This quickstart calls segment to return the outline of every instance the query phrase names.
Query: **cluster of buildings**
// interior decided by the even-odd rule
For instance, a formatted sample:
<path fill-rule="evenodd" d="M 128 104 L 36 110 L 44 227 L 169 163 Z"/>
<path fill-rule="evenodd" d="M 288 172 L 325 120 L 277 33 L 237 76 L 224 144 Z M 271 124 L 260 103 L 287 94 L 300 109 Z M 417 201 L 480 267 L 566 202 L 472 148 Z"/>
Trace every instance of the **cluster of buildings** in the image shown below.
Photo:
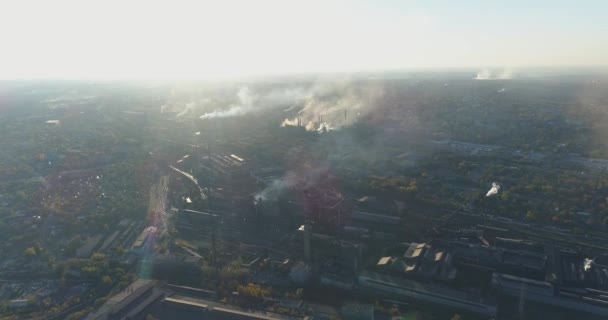
<path fill-rule="evenodd" d="M 111 298 L 95 312 L 87 316 L 85 320 L 144 320 L 153 317 L 159 319 L 181 319 L 185 320 L 194 319 L 229 320 L 251 319 L 268 320 L 301 320 L 324 319 L 375 320 L 375 309 L 373 305 L 348 301 L 337 307 L 312 303 L 306 303 L 303 299 L 291 298 L 263 298 L 258 303 L 263 305 L 270 304 L 284 312 L 282 313 L 240 307 L 224 303 L 218 300 L 216 292 L 197 288 L 165 284 L 149 280 L 137 280 L 123 291 Z"/>
<path fill-rule="evenodd" d="M 330 174 L 322 175 L 312 183 L 303 176 L 283 184 L 281 192 L 268 197 L 258 197 L 262 192 L 248 193 L 252 186 L 259 191 L 275 187 L 286 180 L 286 168 L 276 167 L 254 170 L 253 162 L 261 160 L 244 151 L 225 152 L 218 147 L 197 162 L 189 162 L 195 157 L 184 158 L 180 165 L 188 164 L 208 174 L 199 184 L 210 196 L 207 208 L 195 208 L 186 204 L 176 210 L 172 222 L 177 231 L 196 239 L 197 247 L 183 245 L 184 254 L 157 254 L 142 259 L 141 264 L 166 273 L 194 269 L 206 259 L 201 251 L 209 249 L 209 263 L 217 267 L 238 259 L 245 270 L 247 281 L 278 288 L 327 288 L 332 291 L 357 296 L 360 303 L 344 304 L 342 309 L 307 306 L 273 297 L 265 297 L 262 303 L 300 312 L 313 319 L 374 319 L 376 313 L 371 301 L 386 300 L 408 302 L 476 317 L 488 318 L 517 313 L 524 314 L 535 308 L 546 306 L 600 319 L 608 316 L 608 263 L 601 257 L 591 258 L 576 252 L 555 249 L 547 244 L 484 234 L 484 228 L 477 227 L 456 229 L 436 227 L 434 233 L 418 242 L 408 242 L 402 233 L 406 218 L 402 203 L 369 196 L 351 198 L 342 192 Z M 203 314 L 210 319 L 284 319 L 285 315 L 244 309 L 218 302 L 216 294 L 201 289 L 149 284 L 129 292 L 137 297 L 116 303 L 106 311 L 107 319 L 143 319 L 147 314 L 169 317 L 179 314 L 182 319 L 196 318 Z M 499 147 L 455 142 L 440 142 L 443 146 L 469 153 L 491 152 Z M 132 242 L 131 249 L 136 253 L 156 232 L 149 226 Z M 122 237 L 120 232 L 97 243 L 114 243 Z M 220 250 L 215 244 L 219 238 L 227 245 Z"/>
<path fill-rule="evenodd" d="M 579 253 L 557 249 L 551 246 L 541 247 L 528 241 L 514 239 L 494 238 L 491 245 L 484 239 L 478 243 L 450 239 L 437 239 L 429 243 L 405 243 L 401 245 L 402 249 L 389 256 L 381 257 L 377 262 L 375 270 L 364 273 L 359 276 L 359 285 L 387 294 L 391 293 L 417 301 L 434 304 L 479 315 L 495 316 L 499 307 L 505 305 L 505 301 L 510 299 L 515 301 L 516 309 L 501 311 L 525 314 L 528 308 L 537 308 L 549 307 L 591 317 L 603 318 L 608 317 L 608 257 L 603 256 L 591 259 Z"/>

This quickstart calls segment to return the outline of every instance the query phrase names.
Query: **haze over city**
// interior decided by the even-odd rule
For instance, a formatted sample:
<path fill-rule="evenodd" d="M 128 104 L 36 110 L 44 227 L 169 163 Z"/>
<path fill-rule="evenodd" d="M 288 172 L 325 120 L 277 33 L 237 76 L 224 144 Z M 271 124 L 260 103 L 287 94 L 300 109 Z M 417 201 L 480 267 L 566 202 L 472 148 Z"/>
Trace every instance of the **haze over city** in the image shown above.
<path fill-rule="evenodd" d="M 602 1 L 293 0 L 157 1 L 106 0 L 0 1 L 0 320 L 537 320 L 608 320 L 608 18 L 608 2 Z"/>
<path fill-rule="evenodd" d="M 0 37 L 3 41 L 0 56 L 0 78 L 213 78 L 257 75 L 330 72 L 385 71 L 436 68 L 512 68 L 550 66 L 608 66 L 608 21 L 604 15 L 608 8 L 605 1 L 393 1 L 317 1 L 239 0 L 217 1 L 74 1 L 70 0 L 46 1 L 25 0 L 0 2 Z"/>

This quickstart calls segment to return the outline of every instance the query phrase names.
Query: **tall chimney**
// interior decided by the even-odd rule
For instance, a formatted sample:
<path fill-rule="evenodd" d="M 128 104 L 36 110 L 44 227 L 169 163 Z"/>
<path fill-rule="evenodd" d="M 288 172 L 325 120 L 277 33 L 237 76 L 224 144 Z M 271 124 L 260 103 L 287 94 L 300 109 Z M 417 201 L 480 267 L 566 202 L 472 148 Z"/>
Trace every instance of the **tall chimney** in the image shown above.
<path fill-rule="evenodd" d="M 311 224 L 307 222 L 304 227 L 304 252 L 305 258 L 307 262 L 311 262 L 311 243 L 312 229 Z"/>

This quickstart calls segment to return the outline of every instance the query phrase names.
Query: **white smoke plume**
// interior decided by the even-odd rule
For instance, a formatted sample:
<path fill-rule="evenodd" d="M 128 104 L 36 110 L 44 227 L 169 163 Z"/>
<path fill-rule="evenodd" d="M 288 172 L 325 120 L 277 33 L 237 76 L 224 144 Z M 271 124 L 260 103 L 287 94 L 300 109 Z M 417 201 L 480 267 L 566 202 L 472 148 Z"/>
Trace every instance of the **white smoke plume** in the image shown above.
<path fill-rule="evenodd" d="M 330 123 L 325 122 L 321 122 L 318 127 L 317 130 L 320 134 L 321 133 L 329 131 L 336 129 L 329 124 Z M 308 125 L 307 128 L 308 130 Z"/>
<path fill-rule="evenodd" d="M 237 97 L 238 103 L 229 107 L 227 110 L 216 110 L 204 114 L 199 118 L 204 120 L 204 119 L 228 117 L 244 115 L 253 112 L 258 109 L 266 108 L 270 108 L 278 106 L 293 105 L 300 103 L 305 99 L 307 92 L 301 88 L 291 88 L 279 90 L 280 89 L 274 90 L 264 94 L 255 94 L 247 87 L 243 87 L 238 90 Z"/>
<path fill-rule="evenodd" d="M 191 101 L 186 103 L 176 102 L 170 102 L 162 105 L 160 109 L 161 114 L 168 113 L 176 113 L 175 117 L 178 118 L 191 115 L 198 113 L 198 110 L 205 106 L 209 103 L 209 99 L 201 99 L 197 101 Z"/>
<path fill-rule="evenodd" d="M 586 258 L 584 260 L 584 271 L 590 271 L 593 266 L 595 262 L 594 259 Z"/>
<path fill-rule="evenodd" d="M 231 106 L 230 109 L 226 110 L 216 110 L 212 112 L 206 113 L 199 118 L 203 120 L 206 119 L 219 118 L 235 116 L 242 115 L 248 112 L 249 108 L 248 108 L 241 106 Z"/>
<path fill-rule="evenodd" d="M 290 126 L 297 126 L 298 124 L 297 118 L 291 119 L 286 118 L 283 122 L 282 121 L 281 127 Z"/>
<path fill-rule="evenodd" d="M 368 113 L 374 105 L 375 100 L 381 96 L 383 92 L 379 87 L 357 87 L 348 81 L 344 80 L 335 82 L 326 81 L 322 82 L 317 82 L 309 86 L 298 86 L 271 90 L 267 92 L 253 92 L 247 87 L 240 88 L 237 94 L 237 103 L 224 110 L 219 109 L 204 114 L 199 118 L 204 119 L 227 117 L 244 115 L 258 110 L 278 107 L 282 107 L 283 112 L 289 112 L 293 110 L 301 109 L 299 113 L 300 122 L 297 118 L 286 118 L 280 126 L 294 126 L 299 124 L 311 131 L 334 129 L 354 123 L 357 117 Z"/>
<path fill-rule="evenodd" d="M 263 201 L 272 200 L 276 200 L 281 193 L 294 186 L 298 183 L 297 175 L 293 172 L 289 172 L 282 177 L 283 178 L 273 180 L 271 184 L 269 185 L 263 190 L 255 195 L 254 197 L 256 201 L 265 200 Z"/>
<path fill-rule="evenodd" d="M 489 197 L 498 193 L 501 187 L 495 182 L 492 183 L 492 188 L 487 192 L 486 197 Z"/>
<path fill-rule="evenodd" d="M 275 180 L 263 190 L 256 194 L 254 197 L 255 201 L 266 200 L 276 201 L 281 194 L 289 189 L 295 188 L 302 189 L 307 189 L 315 186 L 327 173 L 328 168 L 327 165 L 321 165 L 317 164 L 313 166 L 310 165 L 295 171 L 289 171 L 280 178 Z"/>
<path fill-rule="evenodd" d="M 270 106 L 289 106 L 286 110 L 292 109 L 303 102 L 307 99 L 310 98 L 312 93 L 311 90 L 303 87 L 292 87 L 294 88 L 279 89 L 271 91 L 263 97 L 262 101 Z"/>
<path fill-rule="evenodd" d="M 500 70 L 494 70 L 488 69 L 486 68 L 479 71 L 476 75 L 474 79 L 475 80 L 503 80 L 512 79 L 513 75 L 513 70 L 508 68 L 507 68 Z"/>
<path fill-rule="evenodd" d="M 195 105 L 194 103 L 190 102 L 191 103 L 187 103 L 185 107 L 182 111 L 178 113 L 176 117 L 180 117 L 187 114 L 187 113 L 191 112 Z"/>
<path fill-rule="evenodd" d="M 255 97 L 253 96 L 248 87 L 241 87 L 237 93 L 238 104 L 230 106 L 228 110 L 217 110 L 203 114 L 200 118 L 201 119 L 221 118 L 226 117 L 236 116 L 245 114 L 249 112 L 253 109 Z"/>
<path fill-rule="evenodd" d="M 372 111 L 375 106 L 375 102 L 383 95 L 383 90 L 379 87 L 364 87 L 358 88 L 347 82 L 342 82 L 338 83 L 320 83 L 313 85 L 310 89 L 302 109 L 295 118 L 286 118 L 281 124 L 281 126 L 293 126 L 298 125 L 298 118 L 300 124 L 310 131 L 324 131 L 335 130 L 353 123 L 361 116 L 363 116 Z"/>

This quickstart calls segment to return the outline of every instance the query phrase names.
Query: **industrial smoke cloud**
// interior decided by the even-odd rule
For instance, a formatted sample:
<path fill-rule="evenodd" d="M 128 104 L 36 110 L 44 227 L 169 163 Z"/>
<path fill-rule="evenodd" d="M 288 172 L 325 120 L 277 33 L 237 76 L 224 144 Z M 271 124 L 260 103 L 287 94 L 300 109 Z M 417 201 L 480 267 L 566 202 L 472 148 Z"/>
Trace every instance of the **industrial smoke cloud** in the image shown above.
<path fill-rule="evenodd" d="M 180 118 L 186 116 L 191 116 L 198 113 L 200 108 L 201 109 L 206 106 L 210 101 L 207 99 L 202 99 L 195 101 L 190 101 L 185 103 L 179 102 L 169 102 L 162 105 L 160 109 L 161 114 L 168 113 L 176 113 L 175 117 Z"/>
<path fill-rule="evenodd" d="M 513 75 L 513 71 L 511 69 L 505 68 L 506 69 L 499 70 L 483 69 L 478 72 L 475 77 L 474 80 L 501 80 L 512 79 Z"/>
<path fill-rule="evenodd" d="M 239 116 L 254 112 L 259 109 L 270 108 L 278 106 L 299 103 L 305 99 L 306 93 L 303 89 L 299 88 L 279 89 L 271 91 L 265 94 L 255 94 L 247 87 L 241 87 L 237 93 L 237 97 L 238 103 L 225 110 L 216 110 L 203 114 L 200 119 L 207 119 Z"/>
<path fill-rule="evenodd" d="M 309 86 L 301 86 L 271 90 L 264 93 L 255 93 L 247 87 L 239 88 L 237 95 L 237 103 L 224 110 L 216 110 L 204 114 L 199 117 L 203 120 L 207 119 L 228 117 L 245 115 L 259 110 L 278 107 L 284 107 L 284 112 L 300 109 L 297 117 L 286 117 L 280 126 L 291 126 L 300 125 L 311 131 L 327 131 L 337 129 L 343 126 L 352 124 L 357 118 L 370 112 L 376 101 L 383 93 L 382 88 L 372 86 L 356 87 L 347 81 L 329 82 L 316 82 Z"/>
<path fill-rule="evenodd" d="M 493 183 L 492 184 L 492 188 L 487 192 L 486 197 L 489 197 L 498 193 L 501 187 L 495 182 Z"/>
<path fill-rule="evenodd" d="M 313 85 L 310 89 L 302 109 L 295 118 L 285 118 L 280 126 L 292 126 L 300 124 L 310 131 L 327 131 L 337 129 L 344 126 L 350 125 L 360 117 L 370 112 L 375 105 L 375 102 L 382 96 L 383 92 L 382 88 L 372 86 L 356 87 L 347 82 L 342 82 L 338 83 L 320 83 Z"/>
<path fill-rule="evenodd" d="M 293 172 L 289 172 L 282 177 L 283 178 L 273 180 L 265 189 L 255 195 L 254 198 L 258 201 L 262 200 L 266 201 L 269 200 L 274 200 L 278 199 L 279 195 L 283 192 L 296 185 L 298 181 L 297 175 Z"/>
<path fill-rule="evenodd" d="M 200 119 L 206 119 L 227 117 L 234 116 L 242 115 L 252 110 L 254 103 L 254 98 L 251 93 L 248 87 L 243 87 L 238 90 L 237 96 L 239 104 L 230 106 L 230 108 L 226 110 L 216 110 L 212 112 L 207 113 L 201 116 L 200 115 Z"/>
<path fill-rule="evenodd" d="M 273 180 L 265 189 L 257 193 L 253 198 L 257 201 L 276 201 L 281 194 L 292 188 L 306 189 L 311 188 L 316 185 L 327 172 L 328 168 L 327 164 L 317 164 L 313 166 L 308 166 L 305 168 L 299 168 L 303 170 L 292 170 L 285 173 L 281 178 Z"/>

